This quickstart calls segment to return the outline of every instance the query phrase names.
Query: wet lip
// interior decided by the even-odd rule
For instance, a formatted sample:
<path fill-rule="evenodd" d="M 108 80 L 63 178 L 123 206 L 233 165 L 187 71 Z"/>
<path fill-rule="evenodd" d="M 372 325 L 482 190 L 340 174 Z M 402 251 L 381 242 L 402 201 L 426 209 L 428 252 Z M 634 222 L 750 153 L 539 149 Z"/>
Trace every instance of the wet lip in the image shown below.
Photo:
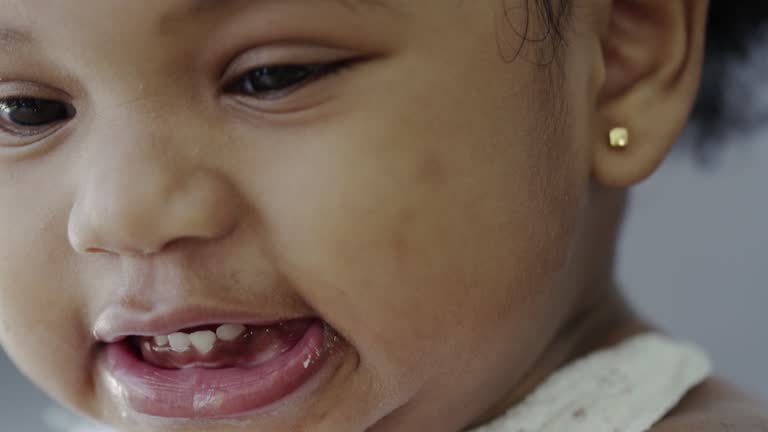
<path fill-rule="evenodd" d="M 185 329 L 208 325 L 231 323 L 256 326 L 270 326 L 278 323 L 301 319 L 315 318 L 311 316 L 270 316 L 254 317 L 252 313 L 243 313 L 211 309 L 206 307 L 189 307 L 165 312 L 160 312 L 146 316 L 137 315 L 129 311 L 117 310 L 108 311 L 100 316 L 93 328 L 93 334 L 95 339 L 100 342 L 107 343 L 119 342 L 130 336 L 154 336 L 167 335 Z"/>
<path fill-rule="evenodd" d="M 138 413 L 156 417 L 190 419 L 213 419 L 235 417 L 248 414 L 275 403 L 298 391 L 321 371 L 329 355 L 327 330 L 324 321 L 313 319 L 302 337 L 293 348 L 266 363 L 253 368 L 202 369 L 194 368 L 173 370 L 159 368 L 144 361 L 133 351 L 129 342 L 124 339 L 107 345 L 102 358 L 102 367 L 115 387 L 112 391 Z"/>

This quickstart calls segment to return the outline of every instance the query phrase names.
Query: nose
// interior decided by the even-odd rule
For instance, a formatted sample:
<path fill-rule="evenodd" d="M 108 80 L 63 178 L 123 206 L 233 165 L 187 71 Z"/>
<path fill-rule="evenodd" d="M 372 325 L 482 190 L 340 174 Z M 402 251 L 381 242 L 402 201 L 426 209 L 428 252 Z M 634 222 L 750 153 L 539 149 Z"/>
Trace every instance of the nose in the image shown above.
<path fill-rule="evenodd" d="M 73 249 L 81 253 L 105 253 L 134 256 L 158 253 L 176 241 L 183 239 L 210 240 L 226 236 L 237 224 L 239 201 L 236 189 L 218 170 L 205 166 L 204 157 L 189 157 L 202 152 L 185 152 L 181 150 L 199 142 L 176 146 L 170 137 L 158 138 L 156 131 L 145 129 L 136 128 L 131 134 L 121 133 L 122 138 L 112 138 L 108 145 L 94 145 L 86 147 L 88 169 L 82 169 L 81 182 L 75 202 L 70 213 L 68 228 L 69 241 Z"/>

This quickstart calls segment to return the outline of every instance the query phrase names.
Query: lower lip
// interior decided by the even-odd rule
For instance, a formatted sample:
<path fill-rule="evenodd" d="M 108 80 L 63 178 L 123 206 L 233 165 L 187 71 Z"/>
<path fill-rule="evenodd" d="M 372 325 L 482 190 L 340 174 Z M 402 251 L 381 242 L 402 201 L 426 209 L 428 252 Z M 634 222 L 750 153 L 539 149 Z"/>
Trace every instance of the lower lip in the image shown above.
<path fill-rule="evenodd" d="M 290 350 L 264 365 L 250 369 L 235 368 L 221 369 L 204 369 L 196 368 L 175 370 L 161 369 L 139 359 L 126 341 L 108 345 L 105 354 L 105 367 L 110 379 L 118 388 L 113 390 L 136 412 L 155 417 L 187 419 L 217 419 L 243 416 L 275 403 L 296 392 L 320 372 L 328 356 L 324 325 L 320 320 L 312 324 L 299 342 Z"/>

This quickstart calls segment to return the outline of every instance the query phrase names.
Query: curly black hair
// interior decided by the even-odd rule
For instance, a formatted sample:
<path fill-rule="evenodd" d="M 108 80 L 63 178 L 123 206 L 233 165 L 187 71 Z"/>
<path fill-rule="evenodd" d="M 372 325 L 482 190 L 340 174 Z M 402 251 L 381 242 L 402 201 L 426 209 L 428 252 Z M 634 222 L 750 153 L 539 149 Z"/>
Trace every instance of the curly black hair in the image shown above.
<path fill-rule="evenodd" d="M 735 130 L 748 130 L 768 119 L 768 113 L 755 111 L 749 103 L 753 81 L 743 81 L 744 77 L 739 75 L 740 67 L 761 57 L 757 49 L 764 49 L 768 58 L 768 1 L 762 0 L 739 2 L 723 0 L 711 0 L 708 20 L 706 57 L 701 89 L 693 111 L 691 126 L 695 133 L 692 143 L 697 149 L 697 154 L 704 160 L 708 159 L 725 135 Z M 539 13 L 547 28 L 547 33 L 555 38 L 558 44 L 563 41 L 563 29 L 575 0 L 537 0 Z M 760 79 L 768 79 L 766 72 Z M 763 68 L 768 66 L 765 61 Z"/>
<path fill-rule="evenodd" d="M 721 0 L 712 0 L 709 13 L 707 35 L 707 47 L 702 84 L 696 105 L 693 112 L 693 125 L 696 130 L 694 144 L 699 150 L 700 156 L 708 157 L 726 134 L 741 130 L 750 130 L 762 122 L 766 114 L 756 111 L 749 96 L 754 93 L 750 87 L 754 85 L 755 76 L 749 77 L 739 73 L 744 66 L 751 63 L 752 67 L 765 66 L 754 61 L 765 56 L 761 51 L 768 51 L 768 5 L 767 1 L 755 1 L 734 3 Z"/>

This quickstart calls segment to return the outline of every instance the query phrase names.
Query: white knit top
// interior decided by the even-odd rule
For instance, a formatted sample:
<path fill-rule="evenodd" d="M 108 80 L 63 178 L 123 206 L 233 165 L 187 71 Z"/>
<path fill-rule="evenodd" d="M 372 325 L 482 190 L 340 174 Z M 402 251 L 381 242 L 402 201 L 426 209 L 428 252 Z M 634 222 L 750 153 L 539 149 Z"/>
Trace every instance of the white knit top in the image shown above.
<path fill-rule="evenodd" d="M 596 352 L 567 366 L 554 374 L 522 403 L 494 421 L 470 432 L 646 432 L 664 417 L 693 387 L 702 382 L 711 374 L 712 367 L 708 356 L 695 346 L 674 341 L 663 336 L 651 333 L 629 339 L 616 347 Z"/>

